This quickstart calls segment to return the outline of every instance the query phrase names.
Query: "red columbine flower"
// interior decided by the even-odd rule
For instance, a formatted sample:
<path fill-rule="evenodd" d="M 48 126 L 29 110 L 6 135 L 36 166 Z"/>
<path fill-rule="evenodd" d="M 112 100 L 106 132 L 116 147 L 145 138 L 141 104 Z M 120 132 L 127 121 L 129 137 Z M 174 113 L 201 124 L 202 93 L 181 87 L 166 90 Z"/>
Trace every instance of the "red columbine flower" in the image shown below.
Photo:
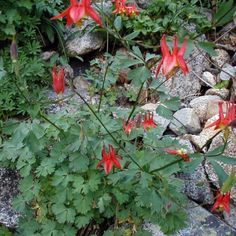
<path fill-rule="evenodd" d="M 134 5 L 129 5 L 127 6 L 126 7 L 126 15 L 129 16 L 134 16 L 139 14 L 139 12 L 136 6 Z"/>
<path fill-rule="evenodd" d="M 218 103 L 219 111 L 219 116 L 218 120 L 217 120 L 206 127 L 207 128 L 209 128 L 215 126 L 215 129 L 222 129 L 222 130 L 231 125 L 234 120 L 235 120 L 236 116 L 235 104 L 232 102 L 226 102 L 226 113 L 224 116 L 223 109 L 223 101 L 221 101 Z"/>
<path fill-rule="evenodd" d="M 172 54 L 169 50 L 166 40 L 166 35 L 163 35 L 161 41 L 161 45 L 162 57 L 161 61 L 157 67 L 156 70 L 156 78 L 159 73 L 162 66 L 162 71 L 163 75 L 167 77 L 168 80 L 172 75 L 176 73 L 177 68 L 181 68 L 185 76 L 189 71 L 187 65 L 184 59 L 184 55 L 186 50 L 187 43 L 187 39 L 185 38 L 182 46 L 179 50 L 178 45 L 178 36 L 174 34 L 173 41 L 173 47 Z"/>
<path fill-rule="evenodd" d="M 135 127 L 136 123 L 136 121 L 134 120 L 129 120 L 128 123 L 124 120 L 123 123 L 123 129 L 126 134 L 129 135 L 134 127 Z"/>
<path fill-rule="evenodd" d="M 146 130 L 152 127 L 155 128 L 157 127 L 156 123 L 154 121 L 153 113 L 149 112 L 145 114 L 143 123 L 142 124 L 143 128 Z"/>
<path fill-rule="evenodd" d="M 114 3 L 115 1 L 115 10 L 111 13 L 116 14 L 124 14 L 126 12 L 125 5 L 126 0 L 113 0 Z"/>
<path fill-rule="evenodd" d="M 58 94 L 60 93 L 64 93 L 65 86 L 64 75 L 64 68 L 60 68 L 59 73 L 56 66 L 54 66 L 52 72 L 53 83 L 53 87 L 54 91 Z"/>
<path fill-rule="evenodd" d="M 189 162 L 190 160 L 189 155 L 188 155 L 186 150 L 185 149 L 181 149 L 177 150 L 171 149 L 165 148 L 167 149 L 164 149 L 167 153 L 179 156 L 186 162 Z"/>
<path fill-rule="evenodd" d="M 217 195 L 216 200 L 212 208 L 212 211 L 215 211 L 217 209 L 220 211 L 226 211 L 229 215 L 230 211 L 230 192 L 225 193 L 221 193 L 220 190 Z"/>
<path fill-rule="evenodd" d="M 139 13 L 135 5 L 130 5 L 126 6 L 126 0 L 115 0 L 112 2 L 115 2 L 115 10 L 111 13 L 116 14 L 126 14 L 127 16 L 136 15 Z"/>
<path fill-rule="evenodd" d="M 83 17 L 90 16 L 95 22 L 101 26 L 102 26 L 102 22 L 98 14 L 91 6 L 91 0 L 81 0 L 80 4 L 77 0 L 70 0 L 70 5 L 68 8 L 58 15 L 51 18 L 51 20 L 59 19 L 60 18 L 67 17 L 67 25 L 69 26 L 73 24 L 74 23 L 78 23 Z"/>
<path fill-rule="evenodd" d="M 98 163 L 96 168 L 99 168 L 103 163 L 104 165 L 104 169 L 106 174 L 109 174 L 114 164 L 117 168 L 122 169 L 121 164 L 119 162 L 120 156 L 116 155 L 116 154 L 115 150 L 113 146 L 109 144 L 109 152 L 107 153 L 104 145 L 102 152 L 102 160 Z"/>

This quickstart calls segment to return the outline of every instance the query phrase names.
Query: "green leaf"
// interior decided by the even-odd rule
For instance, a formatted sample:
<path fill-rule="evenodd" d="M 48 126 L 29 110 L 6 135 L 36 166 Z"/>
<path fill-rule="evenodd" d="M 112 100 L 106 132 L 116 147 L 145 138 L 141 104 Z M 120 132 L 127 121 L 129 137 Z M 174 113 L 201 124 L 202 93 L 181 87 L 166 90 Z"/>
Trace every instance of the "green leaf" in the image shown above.
<path fill-rule="evenodd" d="M 119 203 L 119 204 L 123 204 L 129 200 L 129 195 L 120 191 L 116 188 L 115 187 L 112 191 L 112 192 Z"/>
<path fill-rule="evenodd" d="M 227 88 L 229 85 L 229 81 L 227 80 L 219 82 L 213 87 L 217 89 Z"/>
<path fill-rule="evenodd" d="M 218 155 L 220 156 L 214 156 L 208 157 L 206 158 L 210 161 L 212 160 L 216 161 L 219 161 L 225 164 L 236 165 L 236 158 L 229 157 L 222 155 Z"/>
<path fill-rule="evenodd" d="M 220 154 L 224 151 L 224 145 L 222 145 L 218 147 L 213 150 L 207 152 L 206 154 L 208 157 L 215 156 L 216 156 Z"/>
<path fill-rule="evenodd" d="M 55 170 L 56 163 L 55 162 L 52 158 L 46 158 L 48 159 L 43 159 L 39 166 L 37 167 L 36 171 L 37 177 L 42 176 L 46 177 L 48 175 L 52 174 Z"/>
<path fill-rule="evenodd" d="M 97 202 L 99 210 L 100 213 L 104 212 L 111 202 L 112 199 L 111 196 L 110 197 L 108 193 L 105 193 L 103 196 L 98 199 L 98 204 Z"/>
<path fill-rule="evenodd" d="M 122 20 L 121 16 L 117 16 L 115 19 L 114 24 L 114 26 L 118 32 L 119 31 L 122 29 Z"/>
<path fill-rule="evenodd" d="M 35 104 L 29 105 L 29 108 L 28 106 L 27 111 L 32 118 L 35 118 L 39 113 L 41 108 L 40 103 Z"/>
<path fill-rule="evenodd" d="M 220 186 L 223 186 L 223 184 L 226 180 L 228 177 L 228 176 L 224 170 L 218 163 L 214 161 L 210 161 L 210 162 L 212 165 L 215 171 L 215 172 L 217 175 L 219 179 L 219 182 Z"/>
<path fill-rule="evenodd" d="M 72 176 L 68 174 L 68 172 L 67 168 L 60 168 L 62 169 L 58 169 L 55 173 L 52 179 L 52 185 L 54 186 L 58 186 L 60 184 L 64 187 L 66 187 L 67 186 L 69 182 L 73 181 L 73 177 Z"/>
<path fill-rule="evenodd" d="M 82 173 L 87 171 L 88 169 L 89 161 L 88 157 L 83 155 L 78 151 L 79 152 L 76 152 L 70 155 L 69 159 L 70 163 L 69 164 L 69 168 L 76 172 Z"/>
<path fill-rule="evenodd" d="M 73 202 L 76 209 L 79 213 L 84 214 L 85 214 L 91 210 L 93 203 L 93 198 L 91 194 L 87 194 L 86 197 L 85 197 L 80 194 L 76 195 L 74 202 Z"/>
<path fill-rule="evenodd" d="M 230 0 L 222 2 L 218 8 L 218 9 L 215 15 L 214 16 L 214 25 L 217 26 L 222 26 L 227 23 L 231 21 L 236 10 L 236 6 L 234 4 L 234 0 Z"/>
<path fill-rule="evenodd" d="M 214 49 L 215 45 L 214 43 L 206 41 L 202 42 L 200 42 L 199 41 L 198 46 L 208 53 L 210 56 L 216 56 L 217 54 Z"/>
<path fill-rule="evenodd" d="M 52 207 L 52 211 L 55 215 L 58 222 L 63 224 L 63 223 L 67 222 L 68 223 L 74 223 L 76 212 L 73 208 L 68 208 L 64 206 L 66 205 L 62 204 L 54 204 Z"/>
<path fill-rule="evenodd" d="M 127 68 L 131 66 L 140 64 L 140 60 L 135 59 L 131 59 L 123 58 L 125 59 L 120 59 L 120 67 L 123 68 Z"/>
<path fill-rule="evenodd" d="M 75 223 L 77 228 L 79 229 L 83 227 L 84 227 L 89 224 L 91 219 L 92 219 L 92 215 L 90 214 L 86 214 L 86 216 L 80 216 L 76 217 Z"/>
<path fill-rule="evenodd" d="M 161 105 L 159 105 L 156 110 L 157 114 L 158 114 L 163 117 L 168 119 L 172 120 L 173 116 L 173 112 L 169 109 Z"/>
<path fill-rule="evenodd" d="M 193 173 L 196 169 L 202 162 L 204 159 L 203 155 L 199 154 L 198 155 L 194 154 L 190 154 L 189 156 L 190 156 L 191 161 L 189 164 L 188 162 L 184 169 L 184 172 L 189 173 Z"/>
<path fill-rule="evenodd" d="M 138 46 L 133 46 L 132 49 L 134 53 L 131 53 L 133 56 L 140 60 L 141 58 L 141 61 L 145 61 L 144 60 L 142 53 L 139 48 Z"/>
<path fill-rule="evenodd" d="M 134 69 L 130 71 L 129 71 L 128 75 L 128 79 L 133 81 L 135 84 L 140 85 L 140 83 L 142 83 L 151 77 L 151 73 L 149 69 L 148 69 L 144 66 L 140 67 Z"/>
<path fill-rule="evenodd" d="M 55 221 L 47 220 L 43 222 L 42 225 L 42 234 L 46 236 L 48 235 L 52 235 L 58 231 L 55 230 L 56 226 L 56 222 Z"/>
<path fill-rule="evenodd" d="M 169 110 L 173 111 L 177 111 L 180 107 L 181 103 L 179 97 L 174 97 L 167 100 L 164 100 L 162 103 L 162 105 L 169 109 Z"/>
<path fill-rule="evenodd" d="M 33 199 L 34 196 L 38 195 L 40 188 L 39 184 L 35 181 L 34 181 L 32 176 L 29 176 L 25 178 L 21 180 L 20 179 L 19 185 L 19 189 L 22 194 L 23 198 L 24 196 L 25 201 L 29 201 Z"/>
<path fill-rule="evenodd" d="M 33 153 L 37 153 L 38 151 L 42 150 L 43 146 L 40 141 L 31 130 L 28 135 L 25 139 L 25 141 L 24 139 L 25 143 Z"/>
<path fill-rule="evenodd" d="M 84 180 L 85 179 L 81 176 L 73 176 L 73 185 L 75 193 L 80 193 L 83 188 Z"/>
<path fill-rule="evenodd" d="M 13 209 L 17 211 L 18 212 L 24 212 L 26 207 L 26 202 L 22 195 L 19 195 L 13 199 L 12 203 Z"/>
<path fill-rule="evenodd" d="M 139 31 L 135 31 L 131 33 L 130 34 L 125 36 L 124 39 L 128 41 L 132 40 L 137 37 L 140 33 Z"/>

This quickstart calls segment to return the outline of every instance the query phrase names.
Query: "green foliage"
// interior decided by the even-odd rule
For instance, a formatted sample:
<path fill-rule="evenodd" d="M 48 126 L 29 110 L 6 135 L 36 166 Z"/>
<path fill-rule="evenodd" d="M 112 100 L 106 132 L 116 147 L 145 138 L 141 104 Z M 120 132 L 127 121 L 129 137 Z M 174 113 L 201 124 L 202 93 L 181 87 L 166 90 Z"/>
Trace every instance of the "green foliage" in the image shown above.
<path fill-rule="evenodd" d="M 106 53 L 102 59 L 96 59 L 91 62 L 92 69 L 85 74 L 86 79 L 92 82 L 89 93 L 99 95 L 99 104 L 90 104 L 82 97 L 85 105 L 77 104 L 73 107 L 73 112 L 62 111 L 55 114 L 45 114 L 45 88 L 49 85 L 50 68 L 59 61 L 63 65 L 67 59 L 56 53 L 46 66 L 40 56 L 45 34 L 51 43 L 55 41 L 55 35 L 59 36 L 59 41 L 62 45 L 61 23 L 49 22 L 48 18 L 57 13 L 54 9 L 56 3 L 62 6 L 61 1 L 19 1 L 15 3 L 11 0 L 3 4 L 1 10 L 5 13 L 0 15 L 1 28 L 0 37 L 7 38 L 17 35 L 19 56 L 16 63 L 12 63 L 7 46 L 0 53 L 0 120 L 0 165 L 16 169 L 20 174 L 19 193 L 13 202 L 13 208 L 22 214 L 15 235 L 23 236 L 75 236 L 79 230 L 87 232 L 91 225 L 98 225 L 108 221 L 113 225 L 103 235 L 151 235 L 141 230 L 141 226 L 144 220 L 159 224 L 164 233 L 170 234 L 185 226 L 186 216 L 184 209 L 187 198 L 182 192 L 183 183 L 174 175 L 179 172 L 192 172 L 205 160 L 210 162 L 219 178 L 221 186 L 231 187 L 235 182 L 235 176 L 229 178 L 219 163 L 236 164 L 234 159 L 222 155 L 225 146 L 205 154 L 199 153 L 190 154 L 191 161 L 185 163 L 181 156 L 166 154 L 165 147 L 177 150 L 184 148 L 177 140 L 165 135 L 161 140 L 156 137 L 163 131 L 161 126 L 148 130 L 144 130 L 141 123 L 127 136 L 122 127 L 124 119 L 137 117 L 142 113 L 137 107 L 141 99 L 140 95 L 144 89 L 158 98 L 159 105 L 156 112 L 160 115 L 171 120 L 174 112 L 180 108 L 180 100 L 167 94 L 160 81 L 153 79 L 151 68 L 159 56 L 149 53 L 143 53 L 141 46 L 149 46 L 157 44 L 162 33 L 171 34 L 177 32 L 182 39 L 186 34 L 185 24 L 193 22 L 197 24 L 197 31 L 190 36 L 195 36 L 209 27 L 209 22 L 204 19 L 196 0 L 189 1 L 165 0 L 155 1 L 147 10 L 143 10 L 140 15 L 132 18 L 121 16 L 114 17 L 114 23 L 104 28 L 126 48 L 125 52 L 114 55 Z M 115 168 L 107 175 L 102 168 L 97 169 L 97 165 L 101 159 L 102 148 L 111 144 L 121 158 L 122 170 Z M 118 90 L 117 86 L 121 72 L 127 69 L 125 80 L 133 88 L 129 91 Z M 221 16 L 227 13 L 222 8 L 232 6 L 231 1 L 223 4 L 214 18 L 221 25 L 228 22 L 229 17 L 223 21 Z M 132 108 L 116 106 L 118 98 L 123 95 L 134 104 Z M 214 45 L 208 42 L 199 42 L 198 45 L 212 55 Z M 0 232 L 10 236 L 11 232 L 4 228 L 0 228 Z M 140 46 L 134 45 L 136 40 Z M 80 96 L 77 91 L 71 91 Z"/>
<path fill-rule="evenodd" d="M 1 22 L 0 37 L 1 40 L 7 38 L 11 37 L 11 36 L 16 34 L 20 31 L 25 28 L 31 27 L 33 29 L 37 29 L 41 28 L 43 33 L 44 31 L 51 42 L 54 36 L 53 29 L 50 24 L 45 23 L 44 19 L 48 18 L 51 15 L 55 14 L 54 8 L 57 3 L 61 3 L 61 0 L 52 1 L 44 0 L 39 1 L 31 0 L 21 0 L 16 2 L 12 0 L 6 1 L 1 0 L 0 3 L 1 7 L 0 22 Z M 40 24 L 44 22 L 42 29 Z"/>
<path fill-rule="evenodd" d="M 41 46 L 38 41 L 35 41 L 36 31 L 32 31 L 29 37 L 26 36 L 27 32 L 22 33 L 27 41 L 24 46 L 19 46 L 18 51 L 19 56 L 17 62 L 13 64 L 10 58 L 9 52 L 7 48 L 3 49 L 0 53 L 0 58 L 4 58 L 4 67 L 2 71 L 2 77 L 0 80 L 1 91 L 0 98 L 0 118 L 5 119 L 9 116 L 13 116 L 17 114 L 26 114 L 26 113 L 34 115 L 39 111 L 42 104 L 45 99 L 44 90 L 42 90 L 43 87 L 46 88 L 49 82 L 47 66 L 41 58 L 40 56 L 41 50 Z M 31 101 L 31 104 L 27 103 L 27 99 Z"/>
<path fill-rule="evenodd" d="M 126 34 L 129 33 L 134 32 L 135 40 L 142 41 L 141 45 L 147 47 L 155 45 L 159 43 L 160 36 L 164 33 L 174 34 L 176 31 L 180 35 L 184 36 L 188 31 L 187 27 L 186 27 L 188 23 L 192 23 L 196 24 L 197 30 L 196 34 L 210 28 L 210 22 L 206 18 L 202 9 L 197 5 L 197 1 L 193 0 L 192 1 L 162 0 L 158 1 L 154 1 L 150 4 L 146 10 L 142 10 L 138 16 L 132 18 L 124 17 L 123 22 Z"/>
<path fill-rule="evenodd" d="M 0 153 L 0 159 L 2 164 L 10 166 L 14 165 L 21 174 L 22 178 L 19 185 L 20 195 L 15 199 L 13 204 L 14 208 L 21 212 L 30 212 L 21 219 L 18 230 L 21 236 L 31 232 L 30 236 L 36 234 L 42 235 L 56 232 L 64 235 L 67 226 L 72 232 L 88 224 L 92 219 L 99 223 L 105 218 L 116 217 L 118 221 L 125 221 L 129 219 L 137 225 L 141 223 L 143 219 L 163 219 L 157 222 L 162 226 L 162 222 L 166 222 L 167 217 L 182 217 L 179 205 L 185 197 L 179 193 L 179 187 L 174 177 L 167 173 L 159 179 L 159 175 L 150 174 L 146 171 L 153 165 L 154 159 L 164 159 L 168 164 L 169 155 L 160 157 L 157 151 L 153 151 L 148 148 L 138 151 L 135 146 L 127 141 L 128 148 L 135 153 L 119 152 L 122 157 L 122 165 L 126 168 L 122 171 L 115 171 L 106 176 L 103 170 L 96 170 L 96 165 L 100 158 L 102 146 L 107 142 L 118 145 L 110 140 L 107 133 L 103 133 L 100 125 L 90 116 L 90 120 L 84 119 L 89 115 L 85 112 L 80 112 L 85 108 L 81 107 L 79 112 L 73 114 L 59 113 L 48 117 L 61 127 L 65 124 L 73 123 L 72 127 L 68 126 L 62 131 L 57 130 L 53 125 L 34 119 L 34 121 L 17 122 L 9 129 L 8 122 L 3 125 L 3 138 L 7 133 L 10 138 L 4 138 L 2 149 Z M 114 120 L 103 113 L 103 121 L 110 124 L 110 130 L 120 126 L 120 119 Z M 33 214 L 37 216 L 34 220 L 35 227 L 28 228 L 25 224 L 32 219 Z M 124 131 L 120 130 L 114 134 L 118 142 L 121 142 Z M 129 160 L 130 153 L 143 169 L 142 171 Z M 151 141 L 153 137 L 148 134 L 144 138 Z M 166 208 L 166 204 L 171 200 L 173 206 Z M 74 122 L 79 113 L 80 123 Z M 172 202 L 172 195 L 177 203 Z M 178 208 L 177 212 L 171 208 Z M 175 230 L 179 227 L 175 224 Z"/>

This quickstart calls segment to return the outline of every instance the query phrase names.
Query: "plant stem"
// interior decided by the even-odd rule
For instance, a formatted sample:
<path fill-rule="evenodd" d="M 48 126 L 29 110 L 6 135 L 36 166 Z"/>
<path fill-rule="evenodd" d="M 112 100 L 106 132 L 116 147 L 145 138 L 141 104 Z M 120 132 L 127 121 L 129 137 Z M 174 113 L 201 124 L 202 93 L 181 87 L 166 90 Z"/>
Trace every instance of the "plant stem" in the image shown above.
<path fill-rule="evenodd" d="M 162 170 L 170 166 L 180 162 L 184 160 L 182 159 L 178 159 L 180 160 L 176 160 L 168 164 L 157 169 L 151 171 L 150 173 L 156 172 L 157 170 L 157 172 Z"/>
<path fill-rule="evenodd" d="M 135 161 L 133 157 L 128 153 L 127 152 L 120 144 L 117 140 L 113 135 L 107 128 L 100 118 L 89 104 L 83 97 L 83 96 L 74 89 L 73 88 L 74 93 L 80 97 L 81 99 L 92 113 L 102 126 L 106 131 L 108 134 L 119 147 L 120 149 L 124 151 L 133 162 L 137 165 L 139 169 L 143 171 L 143 168 L 139 165 L 137 161 Z"/>
<path fill-rule="evenodd" d="M 16 72 L 15 71 L 15 76 L 16 76 L 14 80 L 14 83 L 21 96 L 24 98 L 29 105 L 33 105 L 32 104 L 29 98 L 26 96 L 18 85 L 16 80 L 17 78 L 18 77 Z M 66 135 L 64 133 L 64 130 L 51 121 L 44 115 L 43 115 L 41 111 L 39 112 L 39 116 L 45 120 L 56 128 L 64 134 L 62 135 Z"/>
<path fill-rule="evenodd" d="M 140 97 L 143 87 L 145 82 L 143 82 L 140 88 L 137 96 L 136 99 L 135 103 L 132 109 L 126 122 L 126 126 L 128 123 L 131 118 L 131 117 L 133 114 L 138 104 L 138 101 Z"/>
<path fill-rule="evenodd" d="M 103 78 L 102 89 L 100 94 L 100 98 L 98 108 L 98 114 L 100 111 L 101 105 L 104 91 L 104 87 L 107 74 L 109 66 L 110 66 L 110 63 L 108 63 L 105 69 L 105 70 Z"/>

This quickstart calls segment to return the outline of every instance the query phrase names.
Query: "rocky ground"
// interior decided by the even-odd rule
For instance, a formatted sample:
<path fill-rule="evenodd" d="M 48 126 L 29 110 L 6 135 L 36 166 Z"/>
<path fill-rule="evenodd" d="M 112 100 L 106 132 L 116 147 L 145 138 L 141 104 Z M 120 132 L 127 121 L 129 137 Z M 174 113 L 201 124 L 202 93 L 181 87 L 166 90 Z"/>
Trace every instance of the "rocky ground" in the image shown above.
<path fill-rule="evenodd" d="M 167 90 L 171 95 L 180 97 L 182 102 L 181 109 L 176 112 L 172 121 L 155 114 L 154 118 L 160 129 L 158 139 L 162 138 L 166 131 L 171 132 L 174 140 L 176 137 L 187 148 L 189 152 L 193 152 L 204 147 L 208 140 L 214 137 L 211 143 L 203 149 L 205 151 L 212 150 L 222 144 L 221 134 L 216 135 L 216 131 L 212 128 L 203 128 L 218 118 L 218 101 L 227 101 L 235 99 L 236 93 L 236 35 L 234 23 L 229 23 L 220 34 L 224 35 L 221 39 L 217 41 L 216 56 L 210 57 L 204 52 L 196 49 L 189 56 L 189 66 L 190 72 L 186 78 L 180 73 L 166 83 Z M 232 191 L 232 198 L 231 213 L 228 215 L 224 215 L 224 222 L 199 206 L 193 203 L 189 205 L 190 218 L 188 223 L 188 227 L 175 235 L 189 236 L 192 235 L 236 235 L 235 227 L 236 221 L 236 186 Z M 186 181 L 184 191 L 190 199 L 200 204 L 207 205 L 213 204 L 214 200 L 214 196 L 212 190 L 212 186 L 219 187 L 218 180 L 211 166 L 207 163 L 201 164 L 192 174 L 182 174 L 178 177 Z M 0 223 L 13 227 L 17 225 L 18 214 L 12 210 L 11 205 L 12 198 L 17 194 L 17 182 L 19 178 L 18 174 L 10 170 L 4 168 L 0 168 Z M 68 41 L 67 49 L 71 57 L 80 56 L 100 49 L 104 46 L 104 41 L 99 34 L 88 33 Z M 87 91 L 89 84 L 77 73 L 73 74 L 73 70 L 68 64 L 67 73 L 68 78 L 73 78 L 74 86 L 90 101 L 96 102 L 96 98 L 90 98 Z M 229 139 L 229 144 L 225 151 L 226 155 L 236 158 L 236 129 L 234 129 Z M 164 235 L 158 227 L 146 223 L 144 227 L 148 228 L 152 232 L 154 236 L 160 236 Z M 68 110 L 74 108 L 67 103 L 81 101 L 73 99 L 61 105 L 49 108 L 54 112 L 66 106 Z M 155 112 L 160 103 L 149 103 L 142 107 L 142 109 Z M 236 172 L 236 167 L 220 163 L 228 174 L 233 170 Z M 52 52 L 47 52 L 42 55 L 46 61 L 51 56 Z M 137 1 L 140 6 L 146 5 L 146 1 Z M 229 86 L 220 86 L 224 81 L 228 81 Z M 70 90 L 67 90 L 65 96 L 70 94 Z M 229 28 L 233 29 L 226 34 Z M 52 100 L 54 95 L 50 93 Z"/>

